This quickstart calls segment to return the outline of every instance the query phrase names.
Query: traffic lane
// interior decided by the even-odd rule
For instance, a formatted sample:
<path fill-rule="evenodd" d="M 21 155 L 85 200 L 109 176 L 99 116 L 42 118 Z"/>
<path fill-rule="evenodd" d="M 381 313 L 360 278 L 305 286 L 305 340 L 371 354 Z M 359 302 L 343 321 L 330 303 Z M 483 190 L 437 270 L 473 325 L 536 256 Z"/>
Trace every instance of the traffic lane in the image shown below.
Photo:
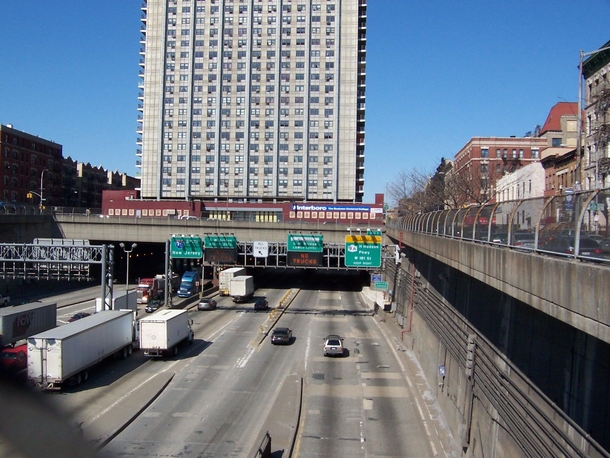
<path fill-rule="evenodd" d="M 116 360 L 111 357 L 89 369 L 89 380 L 76 387 L 66 387 L 60 392 L 45 392 L 46 398 L 67 417 L 72 424 L 80 424 L 89 439 L 99 444 L 103 437 L 109 437 L 109 427 L 105 423 L 106 419 L 111 418 L 112 424 L 117 428 L 122 428 L 126 422 L 131 420 L 130 413 L 134 414 L 151 400 L 158 394 L 154 387 L 148 389 L 155 376 L 170 370 L 176 365 L 184 365 L 194 355 L 203 353 L 210 343 L 207 339 L 235 319 L 235 313 L 208 315 L 205 323 L 195 318 L 193 325 L 196 340 L 192 346 L 183 346 L 177 358 L 158 361 L 145 356 L 142 351 L 136 351 L 129 357 L 124 360 Z M 206 314 L 202 312 L 190 312 L 190 316 L 202 317 Z M 132 403 L 132 397 L 144 397 L 144 401 Z M 140 394 L 142 389 L 148 390 L 144 395 Z M 121 411 L 122 415 L 117 415 L 116 411 Z"/>
<path fill-rule="evenodd" d="M 435 455 L 438 449 L 430 444 L 427 424 L 420 417 L 419 401 L 411 392 L 402 366 L 391 348 L 391 343 L 387 342 L 372 318 L 359 320 L 353 319 L 350 340 L 353 347 L 352 353 L 356 359 L 362 385 L 364 420 L 366 436 L 366 448 L 369 454 L 384 456 L 418 457 Z M 405 440 L 404 434 L 400 432 L 405 430 L 409 431 L 410 440 Z"/>
<path fill-rule="evenodd" d="M 366 437 L 363 428 L 364 421 L 362 408 L 363 396 L 356 359 L 348 348 L 343 357 L 323 357 L 324 338 L 329 334 L 341 335 L 345 340 L 350 334 L 350 315 L 339 316 L 324 314 L 319 314 L 309 318 L 309 324 L 312 328 L 311 339 L 311 350 L 308 361 L 309 368 L 305 374 L 304 399 L 300 435 L 297 445 L 297 456 L 316 456 L 325 457 L 348 456 L 354 457 L 365 456 L 364 442 Z M 324 310 L 354 306 L 344 296 L 334 292 L 321 292 L 316 306 Z"/>
<path fill-rule="evenodd" d="M 301 423 L 295 456 L 317 456 L 324 457 L 347 456 L 401 456 L 410 457 L 433 456 L 438 448 L 434 448 L 429 439 L 427 426 L 422 422 L 417 403 L 408 387 L 403 368 L 372 316 L 346 313 L 342 316 L 326 313 L 310 317 L 312 350 L 307 362 L 309 367 L 304 374 L 304 397 Z M 325 310 L 336 308 L 339 304 L 329 304 L 328 301 L 340 301 L 344 310 L 356 310 L 367 307 L 356 293 L 337 293 L 334 298 L 323 295 L 316 306 Z M 342 335 L 347 352 L 344 357 L 324 357 L 322 353 L 322 340 L 325 333 Z M 406 437 L 403 430 L 406 423 L 415 434 Z"/>
<path fill-rule="evenodd" d="M 135 421 L 107 446 L 107 453 L 114 455 L 126 453 L 144 456 L 163 454 L 194 453 L 200 456 L 215 456 L 244 455 L 260 438 L 260 428 L 286 376 L 285 369 L 296 363 L 292 355 L 253 345 L 253 338 L 262 322 L 268 318 L 262 314 L 237 313 L 235 321 L 211 337 L 212 344 L 181 371 L 177 371 L 174 380 L 162 395 Z"/>

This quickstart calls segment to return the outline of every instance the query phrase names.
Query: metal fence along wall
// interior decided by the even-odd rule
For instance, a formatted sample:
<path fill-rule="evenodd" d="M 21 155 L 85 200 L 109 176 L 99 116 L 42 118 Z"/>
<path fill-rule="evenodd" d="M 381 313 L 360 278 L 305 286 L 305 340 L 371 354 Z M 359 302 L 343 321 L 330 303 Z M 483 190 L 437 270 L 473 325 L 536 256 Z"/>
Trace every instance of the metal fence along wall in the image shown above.
<path fill-rule="evenodd" d="M 609 235 L 608 230 L 610 199 L 610 188 L 600 190 L 575 192 L 567 189 L 560 195 L 494 203 L 416 214 L 411 214 L 401 218 L 395 218 L 387 220 L 387 226 L 410 231 L 508 246 L 529 250 L 543 251 L 568 256 L 599 259 L 604 260 L 602 247 L 591 243 Z"/>

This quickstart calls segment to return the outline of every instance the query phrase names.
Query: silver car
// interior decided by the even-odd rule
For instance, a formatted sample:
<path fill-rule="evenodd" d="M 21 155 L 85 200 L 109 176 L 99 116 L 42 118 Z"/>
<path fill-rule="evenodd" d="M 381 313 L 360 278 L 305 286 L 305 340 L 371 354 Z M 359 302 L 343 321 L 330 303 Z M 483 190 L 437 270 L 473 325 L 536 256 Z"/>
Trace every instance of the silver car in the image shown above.
<path fill-rule="evenodd" d="M 337 335 L 328 335 L 324 340 L 324 356 L 343 356 L 344 354 L 343 338 Z"/>

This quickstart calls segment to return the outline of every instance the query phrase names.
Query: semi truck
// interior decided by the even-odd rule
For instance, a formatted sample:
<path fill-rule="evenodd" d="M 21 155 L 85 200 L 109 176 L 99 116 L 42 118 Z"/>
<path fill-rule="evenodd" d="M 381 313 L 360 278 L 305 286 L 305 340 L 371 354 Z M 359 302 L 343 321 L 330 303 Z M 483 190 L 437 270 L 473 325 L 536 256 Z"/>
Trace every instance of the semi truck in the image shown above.
<path fill-rule="evenodd" d="M 48 330 L 57 326 L 57 303 L 41 303 L 35 302 L 22 305 L 5 308 L 0 309 L 0 348 L 6 347 L 35 334 Z"/>
<path fill-rule="evenodd" d="M 195 271 L 188 271 L 183 274 L 180 285 L 177 295 L 180 297 L 185 298 L 192 296 L 197 293 L 201 279 L 199 272 Z"/>
<path fill-rule="evenodd" d="M 142 278 L 138 281 L 137 294 L 137 304 L 147 304 L 150 300 L 163 299 L 166 285 L 165 277 L 162 275 L 158 275 L 150 278 Z"/>
<path fill-rule="evenodd" d="M 230 283 L 230 295 L 234 302 L 244 302 L 248 300 L 253 297 L 254 291 L 254 280 L 252 276 L 241 275 L 243 276 L 237 276 L 232 279 Z"/>
<path fill-rule="evenodd" d="M 32 336 L 27 338 L 27 375 L 30 383 L 40 389 L 57 390 L 66 385 L 75 386 L 87 380 L 90 368 L 108 357 L 126 358 L 138 346 L 137 329 L 135 325 L 135 314 L 128 310 L 107 310 Z"/>
<path fill-rule="evenodd" d="M 188 319 L 188 312 L 185 310 L 161 310 L 148 317 L 144 318 L 139 321 L 139 326 L 140 348 L 144 351 L 144 355 L 151 357 L 159 357 L 171 355 L 177 355 L 179 347 L 183 342 L 193 343 L 194 338 L 194 334 L 191 327 L 193 321 Z"/>
<path fill-rule="evenodd" d="M 223 270 L 219 274 L 219 294 L 222 296 L 228 296 L 230 293 L 230 284 L 232 279 L 237 276 L 241 276 L 246 274 L 246 269 L 241 267 L 234 267 Z"/>

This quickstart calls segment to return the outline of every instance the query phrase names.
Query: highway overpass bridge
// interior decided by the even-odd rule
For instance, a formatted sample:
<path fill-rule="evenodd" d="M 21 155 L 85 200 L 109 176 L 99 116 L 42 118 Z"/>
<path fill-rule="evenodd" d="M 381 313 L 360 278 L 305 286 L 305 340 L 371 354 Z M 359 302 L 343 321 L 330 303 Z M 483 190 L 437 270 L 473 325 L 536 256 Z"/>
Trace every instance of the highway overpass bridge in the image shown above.
<path fill-rule="evenodd" d="M 401 260 L 388 256 L 384 257 L 383 274 L 390 285 L 393 316 L 403 328 L 403 338 L 415 352 L 454 435 L 460 440 L 468 456 L 610 456 L 610 398 L 607 393 L 610 387 L 610 269 L 604 264 L 588 263 L 472 240 L 421 233 L 398 227 L 387 227 L 384 234 L 384 243 L 401 245 Z M 285 241 L 288 232 L 323 233 L 325 243 L 343 244 L 348 227 L 287 223 L 250 223 L 210 221 L 104 218 L 76 215 L 10 216 L 0 217 L 0 241 L 30 243 L 35 237 L 59 237 L 98 240 L 161 243 L 173 234 L 233 233 L 240 240 L 264 240 L 280 243 Z"/>

